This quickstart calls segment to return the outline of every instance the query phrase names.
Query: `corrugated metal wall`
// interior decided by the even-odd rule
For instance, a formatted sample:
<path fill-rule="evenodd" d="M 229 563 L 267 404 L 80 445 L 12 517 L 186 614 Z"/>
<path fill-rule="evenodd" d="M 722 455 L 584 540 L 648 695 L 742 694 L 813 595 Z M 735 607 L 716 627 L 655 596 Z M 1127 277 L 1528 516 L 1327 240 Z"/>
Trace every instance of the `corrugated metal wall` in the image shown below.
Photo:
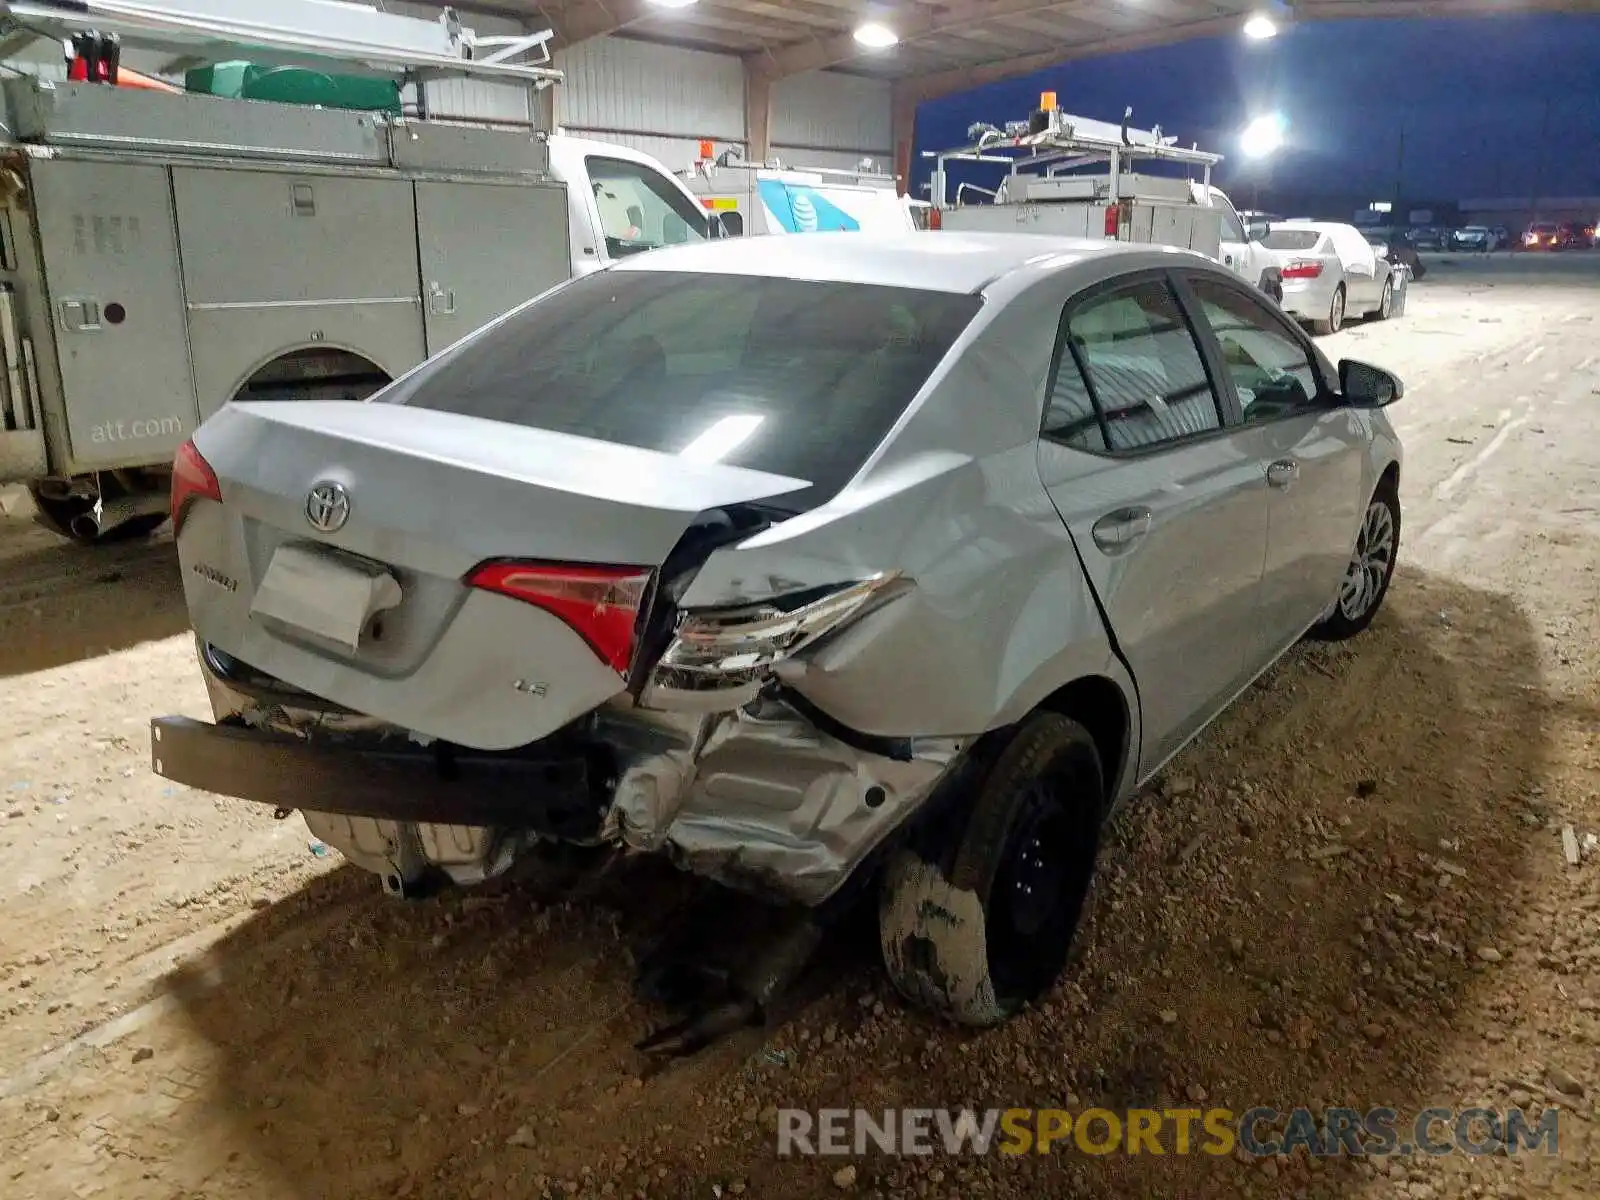
<path fill-rule="evenodd" d="M 820 151 L 842 151 L 856 159 L 866 156 L 885 159 L 890 156 L 892 144 L 890 86 L 888 82 L 835 72 L 818 72 L 784 79 L 774 89 L 772 140 L 775 146 Z"/>
<path fill-rule="evenodd" d="M 650 154 L 674 171 L 688 169 L 697 156 L 700 139 L 713 140 L 718 151 L 746 146 L 743 69 L 737 57 L 607 37 L 583 43 L 557 54 L 557 65 L 567 73 L 558 98 L 559 123 L 568 130 L 629 145 Z M 872 157 L 887 171 L 891 164 L 890 97 L 887 83 L 827 71 L 781 81 L 774 93 L 773 152 L 793 165 L 851 169 L 864 157 Z"/>
<path fill-rule="evenodd" d="M 672 171 L 689 170 L 698 154 L 698 142 L 711 139 L 719 151 L 733 147 L 743 150 L 745 138 L 742 66 L 736 57 L 614 38 L 602 38 L 578 44 L 557 54 L 557 64 L 567 75 L 557 98 L 560 125 L 571 132 L 624 144 L 654 156 Z"/>

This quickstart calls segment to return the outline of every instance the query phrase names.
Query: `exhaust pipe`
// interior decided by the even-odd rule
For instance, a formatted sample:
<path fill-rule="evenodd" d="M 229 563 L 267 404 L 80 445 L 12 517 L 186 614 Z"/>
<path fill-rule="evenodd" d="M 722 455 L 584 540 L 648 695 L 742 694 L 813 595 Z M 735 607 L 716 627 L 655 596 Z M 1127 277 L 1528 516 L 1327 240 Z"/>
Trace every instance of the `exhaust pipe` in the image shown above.
<path fill-rule="evenodd" d="M 101 498 L 92 510 L 74 517 L 69 525 L 73 535 L 85 541 L 100 538 L 131 520 L 143 516 L 167 512 L 170 498 L 158 491 L 115 498 L 108 502 Z"/>

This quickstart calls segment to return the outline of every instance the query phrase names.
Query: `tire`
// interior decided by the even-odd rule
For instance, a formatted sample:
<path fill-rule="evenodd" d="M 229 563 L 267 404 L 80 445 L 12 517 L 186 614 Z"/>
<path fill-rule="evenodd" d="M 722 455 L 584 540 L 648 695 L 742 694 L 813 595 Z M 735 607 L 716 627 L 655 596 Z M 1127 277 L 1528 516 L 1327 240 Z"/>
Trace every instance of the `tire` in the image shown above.
<path fill-rule="evenodd" d="M 879 931 L 884 965 L 894 987 L 909 1001 L 953 1021 L 977 1028 L 1002 1023 L 1053 984 L 1064 968 L 1092 878 L 1105 808 L 1104 772 L 1093 738 L 1080 724 L 1055 713 L 1036 713 L 1027 720 L 979 777 L 965 821 L 932 862 L 914 848 L 901 848 L 889 862 L 880 894 Z"/>
<path fill-rule="evenodd" d="M 1345 314 L 1346 292 L 1344 285 L 1339 284 L 1330 303 L 1329 314 L 1325 319 L 1312 320 L 1313 331 L 1321 337 L 1337 333 L 1343 328 Z"/>
<path fill-rule="evenodd" d="M 1375 321 L 1383 321 L 1389 319 L 1392 314 L 1393 304 L 1393 283 L 1392 277 L 1386 281 L 1381 295 L 1379 307 L 1374 311 L 1367 314 L 1367 319 Z"/>
<path fill-rule="evenodd" d="M 1356 636 L 1369 627 L 1383 604 L 1392 580 L 1400 548 L 1401 512 L 1394 486 L 1386 481 L 1372 497 L 1364 517 L 1350 565 L 1340 584 L 1340 590 L 1331 615 L 1312 629 L 1309 634 L 1315 640 L 1340 641 Z M 1373 553 L 1375 546 L 1386 545 L 1386 557 L 1376 558 Z M 1387 538 L 1376 536 L 1375 530 L 1387 528 Z M 1361 582 L 1355 580 L 1359 571 Z"/>

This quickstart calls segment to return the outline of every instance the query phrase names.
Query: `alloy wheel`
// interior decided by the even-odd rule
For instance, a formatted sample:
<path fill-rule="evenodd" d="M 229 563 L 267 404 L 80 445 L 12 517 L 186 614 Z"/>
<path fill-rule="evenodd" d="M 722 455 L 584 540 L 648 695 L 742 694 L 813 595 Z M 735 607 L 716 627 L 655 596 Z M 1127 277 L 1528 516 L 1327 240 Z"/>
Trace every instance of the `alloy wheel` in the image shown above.
<path fill-rule="evenodd" d="M 1347 620 L 1360 620 L 1380 598 L 1384 584 L 1393 567 L 1395 544 L 1395 524 L 1389 506 L 1381 500 L 1374 500 L 1369 506 L 1348 571 L 1339 594 L 1339 611 Z"/>

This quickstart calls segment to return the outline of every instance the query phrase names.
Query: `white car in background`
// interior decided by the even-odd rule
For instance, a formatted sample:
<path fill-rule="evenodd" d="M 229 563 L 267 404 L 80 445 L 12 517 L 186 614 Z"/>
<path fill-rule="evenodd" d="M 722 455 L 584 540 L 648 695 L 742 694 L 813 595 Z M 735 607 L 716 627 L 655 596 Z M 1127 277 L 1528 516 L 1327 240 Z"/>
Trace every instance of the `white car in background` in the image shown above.
<path fill-rule="evenodd" d="M 1272 226 L 1261 241 L 1266 248 L 1275 252 L 1280 260 L 1283 291 L 1281 307 L 1295 319 L 1310 325 L 1316 334 L 1338 333 L 1350 314 L 1381 320 L 1389 318 L 1393 307 L 1394 269 L 1356 226 L 1325 222 L 1286 222 Z"/>

